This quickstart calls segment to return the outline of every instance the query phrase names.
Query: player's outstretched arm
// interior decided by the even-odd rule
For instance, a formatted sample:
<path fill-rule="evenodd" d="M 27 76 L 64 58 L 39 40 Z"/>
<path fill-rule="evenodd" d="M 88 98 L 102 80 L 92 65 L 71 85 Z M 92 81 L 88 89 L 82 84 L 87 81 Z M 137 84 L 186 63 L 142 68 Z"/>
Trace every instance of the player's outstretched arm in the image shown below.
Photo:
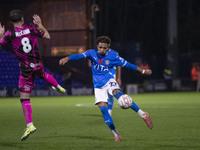
<path fill-rule="evenodd" d="M 152 74 L 152 70 L 150 69 L 142 69 L 139 67 L 138 66 L 136 70 L 140 72 L 141 74 L 146 75 L 151 75 Z"/>
<path fill-rule="evenodd" d="M 1 39 L 4 34 L 5 32 L 5 27 L 1 25 L 1 21 L 0 24 L 0 37 Z"/>
<path fill-rule="evenodd" d="M 33 16 L 33 23 L 37 25 L 38 25 L 39 28 L 43 31 L 44 31 L 44 34 L 42 38 L 49 39 L 50 39 L 50 37 L 49 33 L 46 29 L 42 24 L 41 18 L 36 14 L 34 15 Z"/>
<path fill-rule="evenodd" d="M 152 74 L 152 70 L 150 69 L 143 69 L 138 66 L 135 65 L 128 62 L 124 65 L 124 66 L 129 69 L 134 70 L 132 71 L 137 71 L 144 75 L 151 75 Z"/>
<path fill-rule="evenodd" d="M 81 53 L 82 54 L 74 54 L 67 57 L 61 59 L 59 62 L 60 65 L 64 65 L 66 63 L 70 60 L 74 61 L 77 60 L 81 59 L 85 57 L 85 54 Z"/>
<path fill-rule="evenodd" d="M 63 65 L 69 61 L 71 59 L 69 57 L 66 57 L 62 58 L 59 62 L 60 65 Z"/>

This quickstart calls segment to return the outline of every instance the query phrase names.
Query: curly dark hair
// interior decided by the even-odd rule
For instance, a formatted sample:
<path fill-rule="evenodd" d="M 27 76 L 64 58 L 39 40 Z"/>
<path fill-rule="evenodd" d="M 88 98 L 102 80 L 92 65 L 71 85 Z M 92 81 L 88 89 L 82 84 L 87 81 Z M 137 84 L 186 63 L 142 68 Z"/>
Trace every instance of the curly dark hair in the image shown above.
<path fill-rule="evenodd" d="M 96 41 L 97 46 L 99 43 L 104 43 L 111 44 L 111 39 L 107 36 L 99 36 Z"/>
<path fill-rule="evenodd" d="M 12 10 L 9 14 L 10 20 L 15 23 L 21 21 L 21 20 L 23 16 L 23 14 L 21 10 Z"/>

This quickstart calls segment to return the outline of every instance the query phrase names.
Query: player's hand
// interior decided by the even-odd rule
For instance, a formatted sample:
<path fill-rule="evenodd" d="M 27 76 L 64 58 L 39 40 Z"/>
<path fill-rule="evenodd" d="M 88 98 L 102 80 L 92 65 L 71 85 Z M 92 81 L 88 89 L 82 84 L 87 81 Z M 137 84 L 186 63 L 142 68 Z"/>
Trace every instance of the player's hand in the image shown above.
<path fill-rule="evenodd" d="M 0 37 L 2 37 L 3 36 L 5 31 L 5 27 L 1 25 L 1 21 L 0 23 Z"/>
<path fill-rule="evenodd" d="M 41 18 L 36 14 L 34 14 L 33 17 L 33 23 L 37 25 L 42 24 Z"/>
<path fill-rule="evenodd" d="M 144 75 L 151 75 L 152 74 L 152 70 L 150 69 L 145 69 Z"/>
<path fill-rule="evenodd" d="M 64 57 L 66 58 L 62 58 L 59 62 L 60 65 L 63 65 L 69 61 L 69 57 Z"/>

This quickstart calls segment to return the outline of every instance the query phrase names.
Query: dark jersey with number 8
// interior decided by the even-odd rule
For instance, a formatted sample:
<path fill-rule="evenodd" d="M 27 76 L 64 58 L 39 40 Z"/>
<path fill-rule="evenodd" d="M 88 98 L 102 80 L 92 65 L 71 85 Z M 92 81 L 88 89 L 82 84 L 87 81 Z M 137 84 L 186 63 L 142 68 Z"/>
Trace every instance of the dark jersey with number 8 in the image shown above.
<path fill-rule="evenodd" d="M 21 28 L 16 27 L 12 30 L 8 30 L 0 40 L 0 43 L 3 49 L 6 50 L 12 51 L 17 57 L 19 61 L 20 70 L 23 70 L 32 68 L 40 62 L 41 62 L 41 57 L 39 53 L 38 47 L 38 43 L 37 38 L 43 36 L 44 32 L 37 29 L 35 25 L 31 23 L 30 25 L 23 25 L 23 27 Z"/>

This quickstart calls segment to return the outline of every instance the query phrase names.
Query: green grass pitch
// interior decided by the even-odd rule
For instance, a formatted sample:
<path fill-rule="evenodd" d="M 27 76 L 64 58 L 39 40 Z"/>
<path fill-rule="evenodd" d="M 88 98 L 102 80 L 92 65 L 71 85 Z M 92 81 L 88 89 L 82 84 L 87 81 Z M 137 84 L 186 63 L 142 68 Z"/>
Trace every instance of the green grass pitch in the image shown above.
<path fill-rule="evenodd" d="M 118 143 L 114 142 L 114 136 L 103 120 L 101 113 L 98 107 L 94 105 L 94 96 L 79 96 L 57 97 L 33 97 L 31 101 L 33 112 L 33 120 L 37 130 L 34 134 L 30 135 L 26 141 L 19 141 L 24 132 L 24 128 L 26 127 L 25 120 L 22 113 L 22 108 L 18 98 L 0 98 L 0 150 L 12 150 L 25 149 L 42 150 L 46 149 L 51 150 L 200 150 L 200 92 L 175 92 L 173 93 L 151 93 L 132 95 L 131 96 L 141 109 L 148 112 L 154 124 L 154 128 L 150 130 L 139 116 L 135 112 L 130 109 L 126 110 L 120 109 L 115 98 L 115 102 L 112 115 L 116 128 L 121 135 L 122 141 Z"/>

